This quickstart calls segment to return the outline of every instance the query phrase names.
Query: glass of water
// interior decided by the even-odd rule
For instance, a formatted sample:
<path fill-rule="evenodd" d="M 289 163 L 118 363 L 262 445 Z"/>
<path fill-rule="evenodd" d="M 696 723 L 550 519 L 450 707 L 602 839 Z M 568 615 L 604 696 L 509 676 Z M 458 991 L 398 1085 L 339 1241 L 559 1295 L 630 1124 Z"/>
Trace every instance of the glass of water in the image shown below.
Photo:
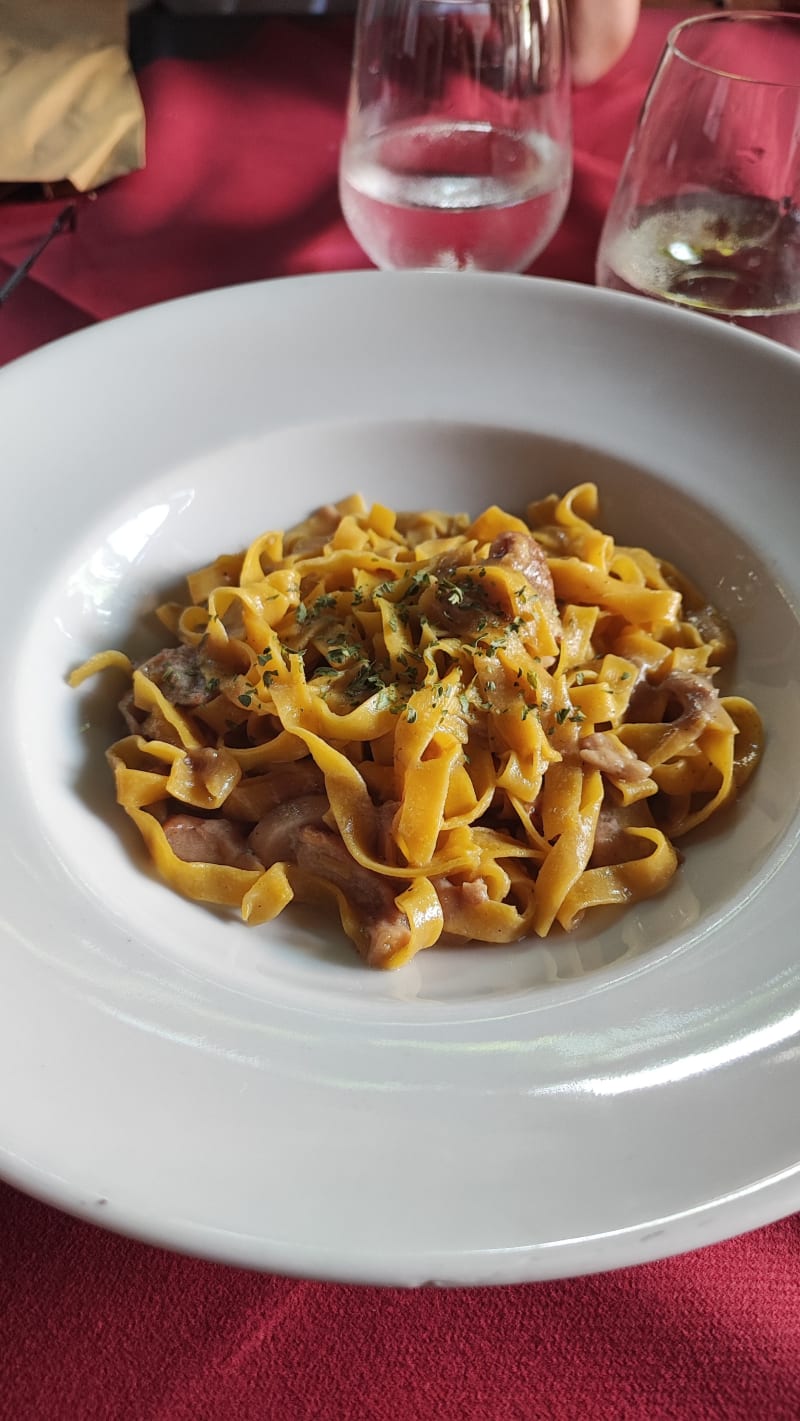
<path fill-rule="evenodd" d="M 340 200 L 349 229 L 374 263 L 381 268 L 523 271 L 545 247 L 561 222 L 568 199 L 572 173 L 569 72 L 562 0 L 359 0 L 346 132 L 340 159 Z"/>
<path fill-rule="evenodd" d="M 606 221 L 598 254 L 597 283 L 705 312 L 800 350 L 800 18 L 788 14 L 724 13 L 687 20 L 673 29 L 643 108 Z"/>

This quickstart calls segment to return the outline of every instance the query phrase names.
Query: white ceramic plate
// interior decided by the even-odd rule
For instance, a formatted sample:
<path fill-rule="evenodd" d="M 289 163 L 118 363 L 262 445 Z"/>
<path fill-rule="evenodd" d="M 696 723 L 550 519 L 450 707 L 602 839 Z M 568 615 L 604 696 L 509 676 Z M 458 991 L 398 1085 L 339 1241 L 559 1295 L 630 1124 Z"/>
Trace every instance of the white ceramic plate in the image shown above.
<path fill-rule="evenodd" d="M 800 1205 L 800 991 L 798 842 L 800 686 L 798 455 L 800 447 L 800 360 L 776 347 L 648 302 L 525 278 L 362 274 L 236 288 L 152 309 L 69 338 L 9 367 L 0 379 L 4 490 L 2 777 L 0 1048 L 2 1171 L 10 1181 L 67 1209 L 141 1238 L 254 1267 L 331 1278 L 406 1284 L 508 1282 L 600 1270 L 682 1251 L 758 1225 Z M 735 814 L 692 846 L 677 880 L 661 898 L 586 926 L 574 939 L 500 949 L 430 950 L 393 975 L 367 971 L 332 923 L 291 911 L 261 930 L 180 899 L 155 880 L 114 801 L 102 754 L 115 729 L 107 685 L 68 691 L 63 676 L 88 653 L 108 645 L 144 646 L 136 626 L 183 572 L 352 489 L 401 507 L 510 505 L 590 477 L 601 485 L 605 523 L 621 541 L 641 542 L 692 572 L 735 624 L 741 643 L 735 683 L 761 706 L 769 737 L 764 761 Z"/>

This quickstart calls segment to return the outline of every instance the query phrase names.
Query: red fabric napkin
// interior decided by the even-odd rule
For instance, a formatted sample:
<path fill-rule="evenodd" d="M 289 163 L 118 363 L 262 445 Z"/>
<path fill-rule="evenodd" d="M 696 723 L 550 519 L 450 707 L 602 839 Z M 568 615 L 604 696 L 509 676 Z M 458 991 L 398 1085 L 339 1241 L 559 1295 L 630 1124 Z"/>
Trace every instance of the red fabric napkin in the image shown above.
<path fill-rule="evenodd" d="M 4 310 L 0 325 L 0 363 L 80 325 L 172 297 L 231 283 L 316 271 L 360 268 L 369 264 L 344 224 L 338 203 L 337 170 L 352 47 L 351 21 L 273 19 L 264 23 L 240 50 L 218 59 L 158 60 L 139 75 L 147 120 L 147 168 L 99 192 L 95 201 L 80 202 L 76 232 L 55 239 Z M 635 118 L 669 24 L 663 13 L 647 16 L 631 51 L 606 80 L 575 95 L 575 178 L 572 200 L 561 231 L 533 269 L 539 274 L 592 282 L 594 254 L 603 218 Z M 52 214 L 36 208 L 0 206 L 0 283 L 53 219 Z M 55 299 L 48 321 L 47 298 Z"/>
<path fill-rule="evenodd" d="M 493 1290 L 407 1292 L 300 1282 L 228 1269 L 117 1238 L 0 1186 L 0 1416 L 5 1421 L 429 1421 L 796 1421 L 800 1414 L 800 1220 L 793 1219 L 685 1257 L 595 1278 Z M 205 60 L 161 60 L 140 75 L 148 122 L 148 166 L 83 205 L 76 234 L 57 238 L 0 315 L 0 360 L 8 360 L 78 326 L 168 297 L 251 278 L 367 265 L 339 214 L 335 179 L 352 37 L 350 22 L 267 20 L 240 51 Z M 647 14 L 631 52 L 605 81 L 575 96 L 576 178 L 565 224 L 535 269 L 543 274 L 590 282 L 601 223 L 628 138 L 672 15 Z M 0 283 L 50 223 L 51 213 L 0 207 Z"/>

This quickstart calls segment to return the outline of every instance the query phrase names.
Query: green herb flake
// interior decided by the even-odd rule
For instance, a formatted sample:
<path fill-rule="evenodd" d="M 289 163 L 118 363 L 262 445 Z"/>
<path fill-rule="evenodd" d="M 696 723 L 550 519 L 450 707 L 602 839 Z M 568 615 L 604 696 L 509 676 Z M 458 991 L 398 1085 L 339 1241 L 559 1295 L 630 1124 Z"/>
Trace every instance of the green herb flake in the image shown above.
<path fill-rule="evenodd" d="M 387 580 L 378 585 L 374 590 L 373 594 L 373 598 L 384 598 L 395 588 L 397 584 L 396 580 Z"/>
<path fill-rule="evenodd" d="M 418 590 L 429 585 L 431 579 L 429 571 L 424 570 L 413 574 L 411 577 L 408 590 L 408 594 Z"/>
<path fill-rule="evenodd" d="M 354 702 L 360 702 L 377 694 L 385 692 L 387 688 L 379 667 L 373 662 L 363 661 L 347 688 L 347 698 Z"/>

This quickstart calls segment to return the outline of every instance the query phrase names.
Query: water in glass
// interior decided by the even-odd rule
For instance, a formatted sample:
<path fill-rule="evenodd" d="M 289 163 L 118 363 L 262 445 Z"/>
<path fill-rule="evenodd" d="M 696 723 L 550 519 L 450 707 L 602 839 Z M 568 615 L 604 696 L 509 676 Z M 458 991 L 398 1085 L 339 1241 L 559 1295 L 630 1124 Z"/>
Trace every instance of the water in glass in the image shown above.
<path fill-rule="evenodd" d="M 559 6 L 474 0 L 433 3 L 429 0 L 364 0 L 358 23 L 347 131 L 340 162 L 340 198 L 348 226 L 377 266 L 524 271 L 552 237 L 564 213 L 572 180 L 566 59 Z"/>

